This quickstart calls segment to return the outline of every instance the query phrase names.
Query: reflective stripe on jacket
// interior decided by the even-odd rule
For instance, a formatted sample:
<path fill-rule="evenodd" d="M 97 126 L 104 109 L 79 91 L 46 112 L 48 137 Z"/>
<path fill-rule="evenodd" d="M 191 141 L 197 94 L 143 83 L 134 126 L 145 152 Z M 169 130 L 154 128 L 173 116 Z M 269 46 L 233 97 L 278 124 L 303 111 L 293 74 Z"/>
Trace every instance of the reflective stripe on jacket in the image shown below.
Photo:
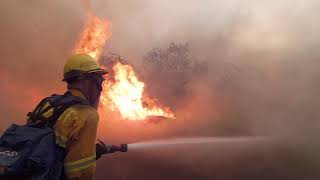
<path fill-rule="evenodd" d="M 89 180 L 94 178 L 96 162 L 96 149 L 95 145 L 97 129 L 98 125 L 99 117 L 97 110 L 90 106 L 84 105 L 74 105 L 66 110 L 59 118 L 57 122 L 54 127 L 56 139 L 56 144 L 61 147 L 66 148 L 67 155 L 64 161 L 65 174 L 67 179 L 74 180 L 83 180 L 81 179 Z M 78 97 L 85 98 L 80 91 L 72 89 L 70 91 L 73 95 Z M 50 116 L 53 111 L 49 111 L 43 115 L 46 116 Z"/>

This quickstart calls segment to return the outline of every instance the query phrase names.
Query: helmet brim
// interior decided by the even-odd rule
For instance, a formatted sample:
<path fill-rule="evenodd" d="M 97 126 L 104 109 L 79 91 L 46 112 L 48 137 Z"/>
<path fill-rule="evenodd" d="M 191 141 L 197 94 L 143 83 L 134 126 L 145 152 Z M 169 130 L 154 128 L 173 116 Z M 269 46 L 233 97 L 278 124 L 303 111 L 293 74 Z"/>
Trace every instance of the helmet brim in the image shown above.
<path fill-rule="evenodd" d="M 106 70 L 102 69 L 96 69 L 94 70 L 88 71 L 88 72 L 76 70 L 71 71 L 65 74 L 65 75 L 62 81 L 67 81 L 69 79 L 79 77 L 90 74 L 99 74 L 103 76 L 104 75 L 109 73 Z"/>
<path fill-rule="evenodd" d="M 98 73 L 104 75 L 109 73 L 104 69 L 95 69 L 97 70 L 92 70 L 87 73 Z"/>

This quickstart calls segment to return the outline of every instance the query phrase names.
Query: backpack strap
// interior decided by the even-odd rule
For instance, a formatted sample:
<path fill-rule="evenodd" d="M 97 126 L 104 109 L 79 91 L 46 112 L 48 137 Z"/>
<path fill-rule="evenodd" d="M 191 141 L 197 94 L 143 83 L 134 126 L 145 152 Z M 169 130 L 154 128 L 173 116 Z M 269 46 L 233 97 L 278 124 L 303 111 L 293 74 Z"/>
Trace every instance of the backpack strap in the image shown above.
<path fill-rule="evenodd" d="M 28 114 L 29 120 L 27 123 L 28 126 L 37 127 L 39 128 L 44 127 L 50 127 L 52 128 L 56 123 L 59 118 L 64 111 L 74 105 L 78 104 L 85 105 L 89 105 L 88 101 L 72 95 L 71 92 L 67 91 L 64 95 L 53 95 L 50 97 L 44 98 L 37 106 L 33 112 L 29 112 Z M 53 112 L 51 116 L 47 118 L 42 115 L 48 111 L 53 108 Z M 44 106 L 48 103 L 50 104 L 45 109 Z"/>
<path fill-rule="evenodd" d="M 39 119 L 40 110 L 43 109 L 43 108 L 48 101 L 49 103 L 49 97 L 47 97 L 42 100 L 41 101 L 36 107 L 33 112 L 29 112 L 27 115 L 29 119 L 29 121 L 37 121 L 35 120 Z M 47 109 L 46 111 L 48 111 Z"/>
<path fill-rule="evenodd" d="M 54 108 L 53 114 L 49 119 L 48 123 L 49 127 L 53 127 L 56 123 L 59 118 L 63 112 L 69 108 L 74 105 L 89 105 L 89 102 L 85 100 L 78 97 L 72 95 L 71 92 L 67 91 L 63 96 L 64 97 L 58 100 L 59 101 L 54 101 L 50 102 Z"/>

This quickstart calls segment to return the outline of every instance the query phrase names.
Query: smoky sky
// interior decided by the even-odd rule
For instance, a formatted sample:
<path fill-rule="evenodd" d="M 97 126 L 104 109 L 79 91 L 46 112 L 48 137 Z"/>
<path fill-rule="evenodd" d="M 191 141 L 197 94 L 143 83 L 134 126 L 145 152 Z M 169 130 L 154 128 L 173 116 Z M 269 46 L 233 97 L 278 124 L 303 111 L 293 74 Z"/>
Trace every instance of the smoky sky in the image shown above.
<path fill-rule="evenodd" d="M 84 11 L 77 1 L 57 1 L 53 2 L 45 1 L 30 1 L 26 2 L 20 1 L 1 1 L 1 16 L 0 20 L 1 34 L 1 52 L 2 56 L 1 61 L 1 108 L 0 112 L 2 120 L 1 130 L 13 122 L 24 123 L 26 113 L 32 110 L 33 106 L 43 97 L 57 92 L 62 91 L 64 85 L 61 83 L 63 63 L 70 54 L 74 44 L 83 25 L 84 17 Z"/>
<path fill-rule="evenodd" d="M 197 128 L 189 127 L 173 128 L 173 131 L 197 131 L 218 131 L 212 129 L 220 116 L 212 112 L 221 111 L 223 121 L 228 122 L 227 127 L 231 126 L 231 130 L 244 124 L 252 133 L 274 135 L 290 135 L 304 134 L 319 125 L 316 119 L 320 116 L 316 110 L 319 106 L 318 90 L 319 64 L 317 48 L 319 43 L 318 32 L 320 23 L 317 23 L 319 2 L 311 0 L 307 1 L 252 1 L 248 0 L 238 1 L 232 0 L 222 1 L 196 0 L 178 1 L 130 1 L 120 2 L 96 0 L 91 3 L 91 8 L 101 17 L 109 18 L 112 22 L 112 36 L 108 42 L 105 51 L 112 51 L 120 54 L 130 62 L 138 65 L 141 61 L 141 55 L 148 51 L 153 47 L 166 48 L 170 42 L 189 43 L 194 58 L 207 61 L 209 65 L 209 83 L 205 84 L 199 83 L 197 79 L 193 81 L 196 99 L 192 98 L 183 102 L 186 105 L 179 110 L 185 115 L 191 108 L 195 112 L 190 123 L 201 124 Z"/>

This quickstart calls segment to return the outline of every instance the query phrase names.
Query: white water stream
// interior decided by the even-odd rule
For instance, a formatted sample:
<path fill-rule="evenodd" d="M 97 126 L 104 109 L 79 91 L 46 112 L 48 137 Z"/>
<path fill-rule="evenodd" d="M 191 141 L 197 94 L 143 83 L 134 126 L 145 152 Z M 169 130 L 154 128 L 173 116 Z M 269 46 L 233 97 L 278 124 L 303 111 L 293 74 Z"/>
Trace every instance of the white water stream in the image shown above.
<path fill-rule="evenodd" d="M 135 150 L 145 148 L 152 148 L 162 146 L 182 145 L 193 144 L 199 144 L 220 143 L 256 143 L 270 140 L 269 138 L 261 137 L 193 137 L 189 138 L 177 138 L 158 140 L 146 141 L 142 142 L 138 142 L 130 144 L 128 144 L 129 151 L 131 150 Z"/>

